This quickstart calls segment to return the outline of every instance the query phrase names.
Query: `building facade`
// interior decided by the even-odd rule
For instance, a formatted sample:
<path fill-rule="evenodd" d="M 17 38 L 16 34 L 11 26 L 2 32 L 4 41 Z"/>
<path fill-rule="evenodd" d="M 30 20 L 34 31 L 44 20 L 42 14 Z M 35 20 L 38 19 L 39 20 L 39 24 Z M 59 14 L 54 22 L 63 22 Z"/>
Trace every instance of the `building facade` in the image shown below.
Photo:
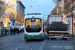
<path fill-rule="evenodd" d="M 25 7 L 20 0 L 17 0 L 17 19 L 18 23 L 16 24 L 20 24 L 24 23 L 24 19 L 25 13 Z"/>
<path fill-rule="evenodd" d="M 57 2 L 55 7 L 53 9 L 51 13 L 51 15 L 61 15 L 62 14 L 61 7 L 61 1 Z"/>
<path fill-rule="evenodd" d="M 75 0 L 62 0 L 63 7 L 62 5 L 63 17 L 65 15 L 67 18 L 67 23 L 70 23 L 70 30 L 72 30 L 72 35 L 75 36 L 75 26 L 74 22 L 75 18 L 74 20 L 75 17 L 74 17 L 72 12 L 75 7 Z M 63 5 L 63 3 L 64 3 L 64 4 Z M 69 21 L 69 19 L 70 19 L 70 20 Z"/>
<path fill-rule="evenodd" d="M 16 10 L 16 6 L 17 6 L 16 0 L 0 0 L 0 2 L 3 2 L 5 7 L 4 10 L 5 14 L 3 15 L 5 15 L 3 20 L 4 26 L 5 27 L 11 26 L 10 25 L 10 19 L 15 19 L 17 14 Z"/>
<path fill-rule="evenodd" d="M 0 2 L 0 21 L 3 22 L 1 21 L 5 20 L 5 10 L 4 12 L 5 8 L 4 10 L 5 7 L 5 3 L 1 1 Z"/>

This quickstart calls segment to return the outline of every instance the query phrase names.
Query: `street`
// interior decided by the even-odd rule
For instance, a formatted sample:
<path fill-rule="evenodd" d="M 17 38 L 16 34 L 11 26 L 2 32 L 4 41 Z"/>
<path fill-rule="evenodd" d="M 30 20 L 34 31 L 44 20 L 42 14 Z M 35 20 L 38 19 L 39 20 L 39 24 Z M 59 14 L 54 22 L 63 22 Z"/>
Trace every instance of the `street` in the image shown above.
<path fill-rule="evenodd" d="M 0 50 L 75 50 L 75 0 L 0 0 Z M 37 39 L 41 39 L 39 40 L 37 40 Z M 30 40 L 32 39 L 34 40 Z M 35 41 L 34 39 L 36 39 Z M 55 38 L 57 39 L 54 39 Z"/>
<path fill-rule="evenodd" d="M 46 36 L 46 32 L 45 34 L 45 40 L 44 41 L 38 40 L 27 40 L 29 41 L 24 40 L 24 34 L 16 35 L 14 35 L 10 36 L 12 35 L 1 37 L 0 38 L 0 50 L 61 50 L 59 49 L 64 50 L 75 50 L 75 38 L 73 36 L 70 41 L 68 41 L 64 39 L 63 40 L 61 39 L 55 39 L 47 40 Z"/>

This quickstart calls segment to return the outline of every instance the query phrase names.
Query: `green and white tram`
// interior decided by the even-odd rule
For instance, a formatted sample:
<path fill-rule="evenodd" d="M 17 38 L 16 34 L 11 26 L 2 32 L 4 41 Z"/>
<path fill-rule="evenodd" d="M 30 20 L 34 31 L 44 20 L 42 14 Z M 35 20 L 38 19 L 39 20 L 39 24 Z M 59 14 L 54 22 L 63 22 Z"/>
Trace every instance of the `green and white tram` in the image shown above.
<path fill-rule="evenodd" d="M 39 13 L 29 13 L 31 14 L 27 14 L 24 19 L 24 30 L 25 36 L 24 34 L 24 39 L 28 40 L 31 39 L 39 39 L 43 40 L 44 38 L 44 21 L 43 16 Z"/>

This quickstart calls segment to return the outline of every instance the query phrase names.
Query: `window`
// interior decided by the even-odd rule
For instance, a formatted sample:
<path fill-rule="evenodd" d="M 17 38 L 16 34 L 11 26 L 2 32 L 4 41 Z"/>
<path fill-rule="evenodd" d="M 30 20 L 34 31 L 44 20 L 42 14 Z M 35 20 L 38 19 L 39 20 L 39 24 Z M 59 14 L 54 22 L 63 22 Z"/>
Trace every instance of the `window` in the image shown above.
<path fill-rule="evenodd" d="M 34 19 L 26 19 L 26 20 L 25 24 L 26 22 L 25 28 L 26 26 L 26 31 L 29 32 L 40 32 L 41 31 L 42 23 L 41 19 L 37 19 L 33 18 Z"/>

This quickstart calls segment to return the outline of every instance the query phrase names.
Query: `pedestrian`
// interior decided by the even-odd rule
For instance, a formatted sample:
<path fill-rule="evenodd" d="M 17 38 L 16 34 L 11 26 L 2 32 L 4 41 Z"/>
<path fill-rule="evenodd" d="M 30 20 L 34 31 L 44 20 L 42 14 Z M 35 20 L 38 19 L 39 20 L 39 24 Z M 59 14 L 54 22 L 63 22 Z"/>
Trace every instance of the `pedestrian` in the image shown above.
<path fill-rule="evenodd" d="M 12 36 L 12 28 L 10 28 L 10 32 Z"/>
<path fill-rule="evenodd" d="M 22 30 L 23 34 L 24 32 L 24 27 Z"/>
<path fill-rule="evenodd" d="M 22 34 L 22 29 L 20 29 L 20 33 Z"/>
<path fill-rule="evenodd" d="M 14 34 L 15 36 L 15 26 L 12 26 L 10 27 L 11 35 Z"/>
<path fill-rule="evenodd" d="M 15 36 L 15 31 L 16 33 L 15 29 L 16 31 L 15 27 L 13 30 Z"/>
<path fill-rule="evenodd" d="M 19 29 L 17 28 L 16 27 L 17 35 L 19 35 Z"/>

